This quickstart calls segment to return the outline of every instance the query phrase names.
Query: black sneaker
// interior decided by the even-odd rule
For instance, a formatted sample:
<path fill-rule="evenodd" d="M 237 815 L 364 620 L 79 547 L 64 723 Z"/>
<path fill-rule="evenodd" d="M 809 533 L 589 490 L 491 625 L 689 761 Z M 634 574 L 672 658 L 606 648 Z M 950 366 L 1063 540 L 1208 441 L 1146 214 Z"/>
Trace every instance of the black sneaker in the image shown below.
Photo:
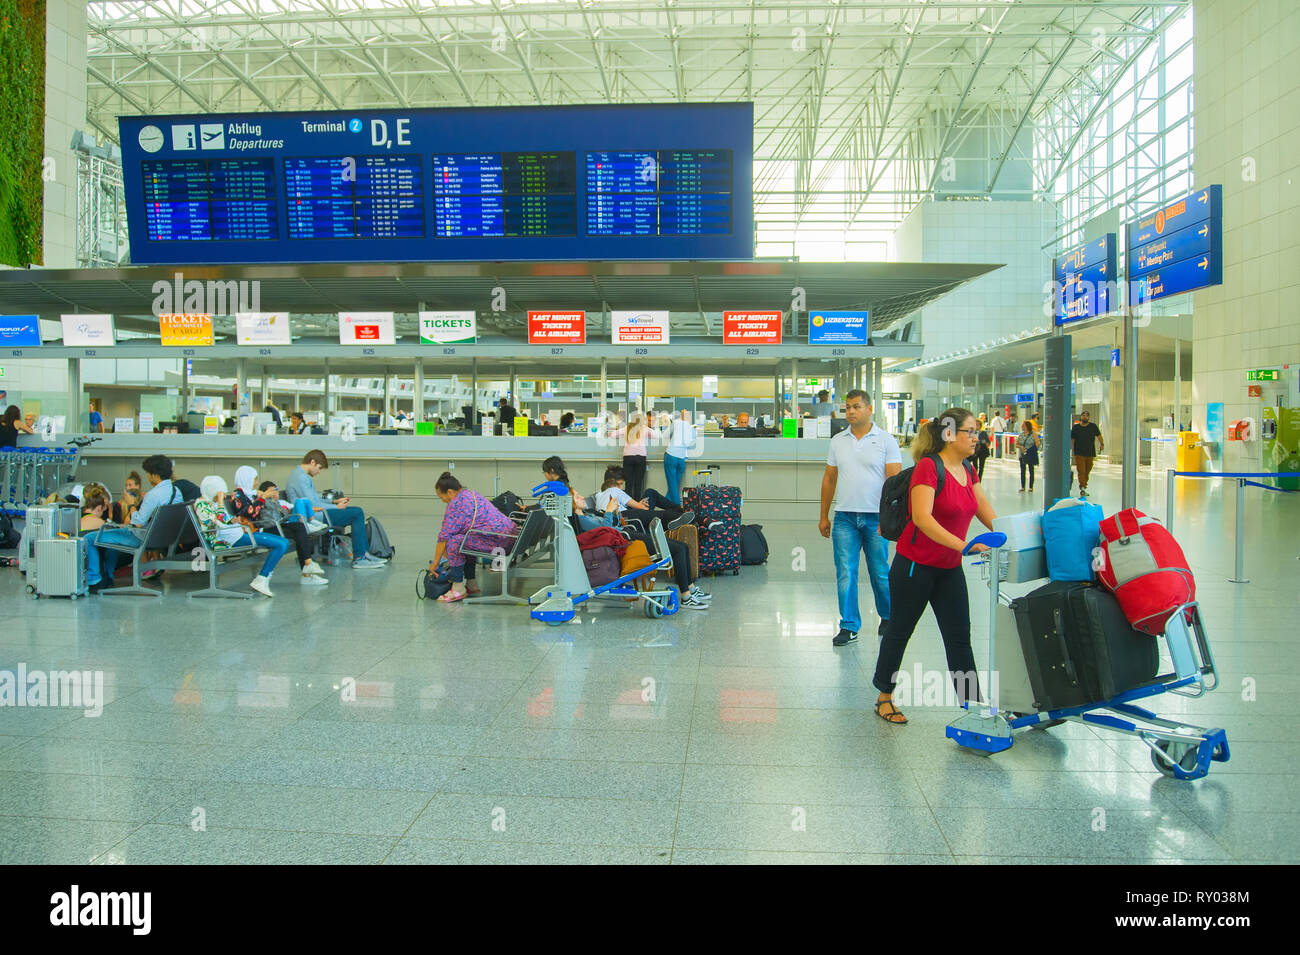
<path fill-rule="evenodd" d="M 857 633 L 851 632 L 842 628 L 832 640 L 834 646 L 843 646 L 856 641 L 858 637 Z"/>
<path fill-rule="evenodd" d="M 888 628 L 889 620 L 882 620 L 878 628 L 878 636 L 884 637 Z"/>
<path fill-rule="evenodd" d="M 689 524 L 693 522 L 696 513 L 692 510 L 684 510 L 681 515 L 673 519 L 667 524 L 666 529 L 670 531 Z"/>

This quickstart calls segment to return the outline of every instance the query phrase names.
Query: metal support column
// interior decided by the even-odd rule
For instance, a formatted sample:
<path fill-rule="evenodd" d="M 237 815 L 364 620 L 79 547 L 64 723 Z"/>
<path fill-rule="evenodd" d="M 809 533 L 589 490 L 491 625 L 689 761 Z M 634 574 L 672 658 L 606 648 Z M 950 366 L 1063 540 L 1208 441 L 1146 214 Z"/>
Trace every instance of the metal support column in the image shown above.
<path fill-rule="evenodd" d="M 995 412 L 995 416 L 999 413 L 1000 407 L 997 398 L 996 370 L 991 372 L 990 393 L 990 404 Z"/>
<path fill-rule="evenodd" d="M 333 410 L 332 403 L 332 394 L 330 370 L 330 362 L 327 357 L 324 361 L 323 382 L 322 410 L 325 416 L 327 431 L 330 416 Z M 267 398 L 267 392 L 269 376 L 265 366 L 262 368 L 263 398 Z"/>
<path fill-rule="evenodd" d="M 68 358 L 68 409 L 66 430 L 71 433 L 81 433 L 82 406 L 81 363 L 81 359 L 75 358 Z"/>
<path fill-rule="evenodd" d="M 1123 439 L 1121 483 L 1121 508 L 1131 508 L 1136 506 L 1138 462 L 1138 404 L 1137 397 L 1138 335 L 1131 308 L 1126 308 L 1124 319 L 1124 345 L 1121 357 L 1123 368 Z"/>
<path fill-rule="evenodd" d="M 414 376 L 413 418 L 418 422 L 424 420 L 425 361 L 424 357 L 415 359 Z"/>
<path fill-rule="evenodd" d="M 780 372 L 780 363 L 778 359 L 776 370 L 774 371 L 773 412 L 774 421 L 777 427 L 780 427 L 780 423 L 783 416 L 781 412 L 781 396 L 782 394 Z"/>
<path fill-rule="evenodd" d="M 392 412 L 391 405 L 391 377 L 385 368 L 383 383 L 383 406 L 381 423 L 380 428 L 388 428 L 388 416 Z"/>
<path fill-rule="evenodd" d="M 883 409 L 882 395 L 883 385 L 883 359 L 877 358 L 872 362 L 873 370 L 872 399 L 877 409 Z"/>
<path fill-rule="evenodd" d="M 791 359 L 791 394 L 792 416 L 797 419 L 800 417 L 799 406 L 799 395 L 798 364 L 797 359 Z"/>
<path fill-rule="evenodd" d="M 178 420 L 185 421 L 188 410 L 189 376 L 189 368 L 190 360 L 186 358 L 181 358 L 181 381 L 178 398 Z"/>
<path fill-rule="evenodd" d="M 235 404 L 236 416 L 245 411 L 251 411 L 251 401 L 249 397 L 247 375 L 247 359 L 241 357 L 236 360 L 236 385 Z M 248 405 L 247 410 L 244 405 Z"/>
<path fill-rule="evenodd" d="M 600 385 L 599 402 L 598 406 L 603 428 L 607 410 L 608 378 L 607 359 L 602 356 L 600 368 Z"/>
<path fill-rule="evenodd" d="M 469 400 L 469 404 L 471 408 L 470 420 L 465 425 L 467 431 L 471 434 L 478 433 L 479 429 L 475 428 L 478 411 L 477 397 L 478 389 L 478 381 L 477 358 L 471 358 L 471 394 Z M 502 435 L 507 434 L 503 429 Z M 453 411 L 458 410 L 453 407 Z M 504 425 L 504 421 L 499 423 Z"/>
<path fill-rule="evenodd" d="M 630 387 L 630 357 L 625 358 L 625 390 L 624 394 L 625 406 L 625 412 L 624 423 L 630 422 L 633 410 Z"/>
<path fill-rule="evenodd" d="M 518 385 L 515 365 L 510 365 L 510 383 L 509 404 L 519 410 Z"/>

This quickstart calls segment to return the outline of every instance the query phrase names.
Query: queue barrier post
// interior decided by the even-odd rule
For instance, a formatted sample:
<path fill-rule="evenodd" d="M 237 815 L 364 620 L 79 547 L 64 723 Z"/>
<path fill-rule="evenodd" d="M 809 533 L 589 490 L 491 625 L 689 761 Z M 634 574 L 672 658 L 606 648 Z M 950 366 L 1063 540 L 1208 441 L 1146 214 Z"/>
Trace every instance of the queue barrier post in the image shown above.
<path fill-rule="evenodd" d="M 1235 527 L 1236 531 L 1235 576 L 1229 580 L 1235 583 L 1248 583 L 1249 579 L 1244 576 L 1244 545 L 1245 523 L 1245 494 L 1246 480 L 1242 478 L 1237 478 Z"/>
<path fill-rule="evenodd" d="M 1237 472 L 1221 473 L 1193 471 L 1179 471 L 1169 468 L 1167 475 L 1166 527 L 1172 534 L 1176 478 L 1181 477 L 1215 479 L 1235 479 L 1237 483 L 1235 515 L 1235 546 L 1234 577 L 1228 578 L 1232 583 L 1248 583 L 1249 579 L 1244 576 L 1245 530 L 1245 488 L 1250 485 L 1291 494 L 1288 489 L 1262 484 L 1249 479 L 1254 478 L 1274 479 L 1300 477 L 1300 472 L 1255 473 Z"/>

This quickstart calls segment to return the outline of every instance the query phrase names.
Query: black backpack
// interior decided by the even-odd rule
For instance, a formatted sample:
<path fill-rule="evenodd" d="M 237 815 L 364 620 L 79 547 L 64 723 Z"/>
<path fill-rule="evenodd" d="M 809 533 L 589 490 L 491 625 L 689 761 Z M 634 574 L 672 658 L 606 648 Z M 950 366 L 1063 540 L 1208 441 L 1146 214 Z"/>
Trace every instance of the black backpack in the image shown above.
<path fill-rule="evenodd" d="M 21 535 L 15 528 L 9 516 L 5 512 L 0 512 L 0 549 L 8 549 L 17 547 L 21 539 Z"/>
<path fill-rule="evenodd" d="M 741 564 L 746 565 L 757 565 L 766 563 L 769 556 L 769 548 L 761 525 L 745 525 L 740 527 L 741 535 Z"/>
<path fill-rule="evenodd" d="M 879 534 L 887 540 L 898 541 L 910 519 L 910 495 L 911 481 L 915 466 L 911 466 L 886 479 L 883 485 L 879 513 Z M 934 461 L 937 477 L 936 497 L 943 490 L 946 474 L 946 470 L 937 452 L 925 456 Z M 974 473 L 969 461 L 962 461 L 969 474 Z"/>

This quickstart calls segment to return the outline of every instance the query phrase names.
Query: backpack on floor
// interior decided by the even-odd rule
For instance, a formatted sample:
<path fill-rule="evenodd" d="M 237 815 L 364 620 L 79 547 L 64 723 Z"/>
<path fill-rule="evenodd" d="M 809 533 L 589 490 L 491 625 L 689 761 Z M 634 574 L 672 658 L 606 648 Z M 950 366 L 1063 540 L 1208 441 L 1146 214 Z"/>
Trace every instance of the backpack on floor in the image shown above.
<path fill-rule="evenodd" d="M 1114 594 L 1127 619 L 1134 628 L 1150 635 L 1161 635 L 1169 618 L 1178 607 L 1195 600 L 1195 583 L 1183 551 L 1171 533 L 1161 523 L 1130 507 L 1100 522 L 1101 545 L 1095 554 L 1099 581 Z"/>
<path fill-rule="evenodd" d="M 741 530 L 741 564 L 746 565 L 759 565 L 767 562 L 769 555 L 769 549 L 761 525 L 742 525 Z"/>
<path fill-rule="evenodd" d="M 375 557 L 390 559 L 395 555 L 395 548 L 391 543 L 381 523 L 374 517 L 368 517 L 366 523 L 366 533 L 368 545 L 368 552 Z"/>
<path fill-rule="evenodd" d="M 0 511 L 0 549 L 8 549 L 17 547 L 21 539 L 21 534 L 15 528 L 8 514 Z"/>

